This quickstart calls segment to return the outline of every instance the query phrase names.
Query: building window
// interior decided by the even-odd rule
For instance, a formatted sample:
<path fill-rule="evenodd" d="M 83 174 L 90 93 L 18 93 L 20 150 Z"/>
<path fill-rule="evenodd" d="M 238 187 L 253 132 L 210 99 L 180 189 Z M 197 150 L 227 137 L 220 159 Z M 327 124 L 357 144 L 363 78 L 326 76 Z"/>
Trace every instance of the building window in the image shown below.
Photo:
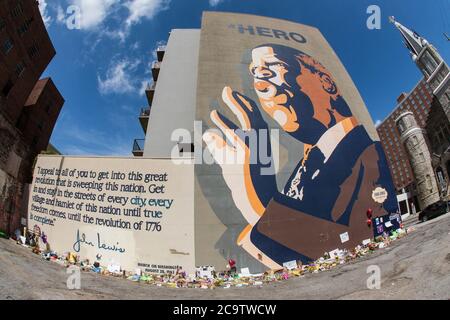
<path fill-rule="evenodd" d="M 23 9 L 21 3 L 19 2 L 16 6 L 11 12 L 11 16 L 14 18 L 18 17 L 19 15 L 23 14 Z"/>
<path fill-rule="evenodd" d="M 398 122 L 398 127 L 401 134 L 405 129 L 403 121 L 402 120 Z"/>
<path fill-rule="evenodd" d="M 28 31 L 31 24 L 33 20 L 33 18 L 31 18 L 29 19 L 21 25 L 19 29 L 18 30 L 18 34 L 21 36 Z"/>
<path fill-rule="evenodd" d="M 39 48 L 36 43 L 35 45 L 34 43 L 34 45 L 28 49 L 28 54 L 32 59 L 39 54 Z"/>
<path fill-rule="evenodd" d="M 419 158 L 421 162 L 425 162 L 425 157 L 423 153 L 421 153 L 423 152 L 419 153 Z"/>
<path fill-rule="evenodd" d="M 15 71 L 17 76 L 20 77 L 23 73 L 25 70 L 25 66 L 23 62 L 19 62 L 16 66 L 16 67 Z"/>
<path fill-rule="evenodd" d="M 13 43 L 12 43 L 11 39 L 8 38 L 3 42 L 2 47 L 2 51 L 5 55 L 9 53 L 13 47 Z"/>
<path fill-rule="evenodd" d="M 438 83 L 441 83 L 444 79 L 444 77 L 442 73 L 440 72 L 436 75 L 436 79 Z"/>
<path fill-rule="evenodd" d="M 438 167 L 436 171 L 437 176 L 439 184 L 440 184 L 441 188 L 445 186 L 446 185 L 446 181 L 444 177 L 444 174 L 442 168 Z"/>
<path fill-rule="evenodd" d="M 437 66 L 438 66 L 436 61 L 435 60 L 427 50 L 424 54 L 423 58 L 423 62 L 426 70 L 429 74 L 430 75 L 436 70 Z"/>

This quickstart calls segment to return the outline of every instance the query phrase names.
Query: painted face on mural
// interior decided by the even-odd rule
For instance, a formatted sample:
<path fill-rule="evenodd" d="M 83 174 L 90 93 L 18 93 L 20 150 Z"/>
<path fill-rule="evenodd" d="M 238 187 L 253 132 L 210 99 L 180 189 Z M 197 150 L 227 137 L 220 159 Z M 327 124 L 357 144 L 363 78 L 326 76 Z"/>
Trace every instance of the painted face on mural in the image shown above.
<path fill-rule="evenodd" d="M 350 110 L 340 94 L 332 77 L 325 67 L 306 54 L 291 48 L 272 44 L 258 47 L 252 50 L 252 62 L 249 68 L 254 80 L 254 87 L 264 111 L 273 119 L 287 132 L 304 143 L 314 144 L 328 128 L 347 117 L 351 116 Z"/>

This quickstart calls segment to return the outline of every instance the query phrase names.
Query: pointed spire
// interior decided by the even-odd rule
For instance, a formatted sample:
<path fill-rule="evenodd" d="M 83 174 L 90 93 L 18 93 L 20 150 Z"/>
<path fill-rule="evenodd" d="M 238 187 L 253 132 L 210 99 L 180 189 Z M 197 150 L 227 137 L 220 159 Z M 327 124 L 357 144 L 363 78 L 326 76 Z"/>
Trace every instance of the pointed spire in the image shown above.
<path fill-rule="evenodd" d="M 413 56 L 418 56 L 427 43 L 427 41 L 415 32 L 407 28 L 395 20 L 393 16 L 389 17 L 390 22 L 394 24 L 400 32 L 403 38 L 404 38 L 405 44 L 410 51 Z"/>

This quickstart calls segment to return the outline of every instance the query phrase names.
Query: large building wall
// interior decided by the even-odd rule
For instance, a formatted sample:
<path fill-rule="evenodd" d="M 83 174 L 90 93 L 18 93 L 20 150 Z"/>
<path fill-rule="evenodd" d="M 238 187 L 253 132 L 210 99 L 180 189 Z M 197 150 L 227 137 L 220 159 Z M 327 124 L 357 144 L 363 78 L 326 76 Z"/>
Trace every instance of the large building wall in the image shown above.
<path fill-rule="evenodd" d="M 25 186 L 25 182 L 32 164 L 29 157 L 31 151 L 29 146 L 24 143 L 20 133 L 10 123 L 0 112 L 0 230 L 8 232 L 12 232 L 20 226 L 20 220 L 22 216 L 21 205 Z"/>
<path fill-rule="evenodd" d="M 171 32 L 164 57 L 156 86 L 155 95 L 151 108 L 146 137 L 144 153 L 144 157 L 161 158 L 171 158 L 172 150 L 177 148 L 177 141 L 172 141 L 172 134 L 177 129 L 184 129 L 193 134 L 193 129 L 195 117 L 197 75 L 198 67 L 198 58 L 200 35 L 200 30 L 182 30 L 176 29 Z M 190 143 L 193 141 L 186 141 Z"/>
<path fill-rule="evenodd" d="M 46 78 L 38 81 L 32 91 L 25 104 L 22 114 L 18 121 L 18 128 L 23 134 L 25 142 L 31 146 L 35 151 L 37 153 L 46 150 L 55 125 L 65 101 L 53 82 L 51 78 Z"/>
<path fill-rule="evenodd" d="M 37 1 L 33 0 L 15 1 L 17 0 L 6 0 L 0 2 L 0 47 L 5 48 L 7 41 L 13 45 L 9 51 L 0 50 L 0 104 L 13 124 L 17 121 L 29 94 L 42 73 L 55 55 L 55 51 L 40 15 Z"/>
<path fill-rule="evenodd" d="M 46 149 L 52 130 L 64 101 L 50 79 L 38 80 L 41 75 L 56 53 L 42 20 L 37 0 L 1 0 L 0 5 L 0 230 L 11 233 L 21 226 L 22 212 L 26 210 L 24 203 L 26 184 L 31 182 L 32 168 L 33 161 L 39 152 Z M 38 90 L 40 85 L 44 90 Z"/>
<path fill-rule="evenodd" d="M 348 73 L 318 29 L 286 21 L 248 15 L 207 12 L 203 17 L 199 60 L 196 119 L 202 121 L 204 128 L 232 128 L 234 124 L 245 129 L 278 128 L 280 137 L 279 151 L 273 141 L 274 157 L 280 168 L 275 176 L 258 174 L 258 164 L 249 166 L 246 157 L 243 165 L 217 164 L 197 163 L 195 170 L 195 240 L 197 265 L 212 264 L 219 268 L 224 268 L 229 258 L 235 259 L 240 267 L 249 267 L 252 272 L 258 272 L 270 267 L 278 267 L 284 262 L 295 260 L 306 262 L 336 248 L 351 248 L 372 235 L 372 230 L 367 225 L 365 212 L 371 207 L 374 217 L 397 211 L 395 191 L 375 127 L 362 99 Z M 215 134 L 205 134 L 204 146 L 211 154 L 232 153 L 240 147 L 247 156 L 253 152 L 239 143 L 231 147 L 223 147 L 231 144 Z M 317 143 L 320 135 L 326 146 L 322 151 L 330 156 L 324 160 L 310 160 L 321 156 L 311 145 Z M 336 129 L 325 136 L 323 127 Z M 333 133 L 343 129 L 344 137 Z M 386 198 L 376 199 L 381 194 Z"/>

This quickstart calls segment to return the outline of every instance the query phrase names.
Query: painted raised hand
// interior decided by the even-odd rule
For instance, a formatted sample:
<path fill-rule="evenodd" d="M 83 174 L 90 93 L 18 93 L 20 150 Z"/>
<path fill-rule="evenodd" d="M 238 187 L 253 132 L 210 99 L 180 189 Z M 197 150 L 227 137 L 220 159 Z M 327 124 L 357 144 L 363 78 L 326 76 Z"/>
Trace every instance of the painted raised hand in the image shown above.
<path fill-rule="evenodd" d="M 224 102 L 237 118 L 239 123 L 239 127 L 216 110 L 211 112 L 211 120 L 220 130 L 222 134 L 209 131 L 204 134 L 203 138 L 216 163 L 220 165 L 224 179 L 231 192 L 234 202 L 250 225 L 254 226 L 263 214 L 276 189 L 275 175 L 270 173 L 267 167 L 274 167 L 271 155 L 271 147 L 268 127 L 258 107 L 253 101 L 228 87 L 225 87 L 222 93 L 222 98 Z M 262 162 L 259 153 L 262 144 L 265 144 L 263 149 L 270 160 Z"/>

